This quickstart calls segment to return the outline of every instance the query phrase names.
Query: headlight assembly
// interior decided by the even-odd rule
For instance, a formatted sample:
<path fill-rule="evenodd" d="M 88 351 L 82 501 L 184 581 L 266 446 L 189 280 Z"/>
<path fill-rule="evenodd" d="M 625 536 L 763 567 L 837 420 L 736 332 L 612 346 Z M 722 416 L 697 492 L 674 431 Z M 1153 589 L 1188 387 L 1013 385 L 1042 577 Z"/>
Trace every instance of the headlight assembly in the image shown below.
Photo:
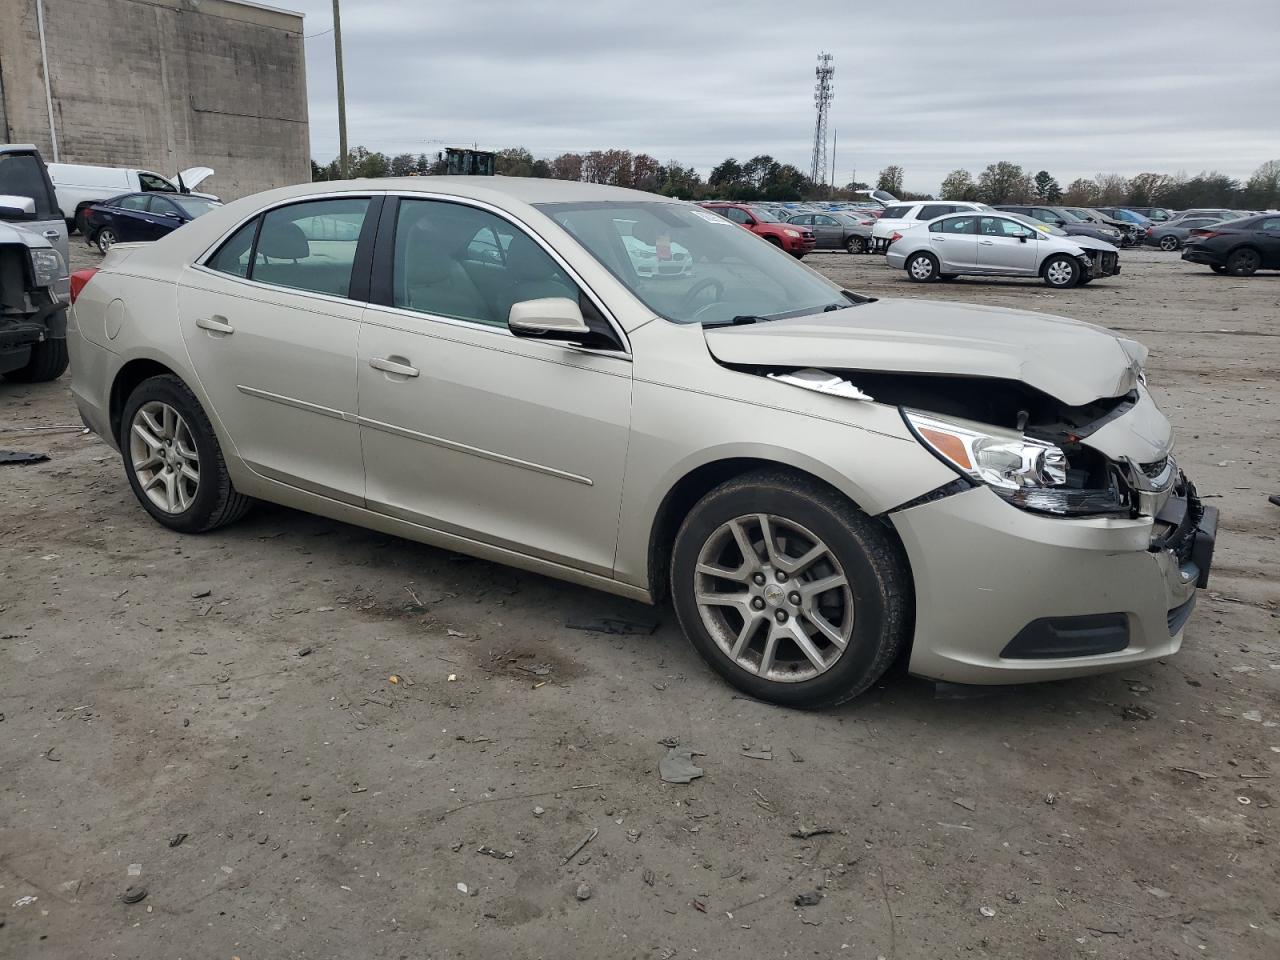
<path fill-rule="evenodd" d="M 903 409 L 903 416 L 916 437 L 938 457 L 973 483 L 986 485 L 1005 500 L 1024 509 L 1059 515 L 1113 514 L 1128 512 L 1115 477 L 1109 475 L 1106 488 L 1086 489 L 1078 471 L 1072 471 L 1063 450 L 1054 444 L 1024 436 L 1020 432 L 972 422 L 942 418 L 937 415 Z"/>
<path fill-rule="evenodd" d="M 64 261 L 58 251 L 51 249 L 35 249 L 30 251 L 34 280 L 37 287 L 53 287 L 66 273 Z"/>

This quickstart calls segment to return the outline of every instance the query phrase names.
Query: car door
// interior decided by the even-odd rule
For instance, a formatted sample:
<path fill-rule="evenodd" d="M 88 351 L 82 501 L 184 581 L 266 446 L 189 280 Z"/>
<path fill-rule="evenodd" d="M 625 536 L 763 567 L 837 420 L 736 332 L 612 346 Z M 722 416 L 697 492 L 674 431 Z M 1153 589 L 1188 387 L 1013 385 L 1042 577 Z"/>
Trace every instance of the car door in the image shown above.
<path fill-rule="evenodd" d="M 107 224 L 115 233 L 117 242 L 136 242 L 156 240 L 153 218 L 148 211 L 148 195 L 140 193 L 134 193 L 115 198 L 104 203 Z"/>
<path fill-rule="evenodd" d="M 630 421 L 632 373 L 624 342 L 567 266 L 526 230 L 492 211 L 458 202 L 419 198 L 389 199 L 379 230 L 372 299 L 361 323 L 358 362 L 359 411 L 369 508 L 458 536 L 605 575 L 612 573 Z M 562 296 L 577 300 L 594 331 L 591 349 L 513 335 L 506 324 L 512 302 Z M 471 261 L 477 236 L 496 235 L 506 254 L 500 271 Z"/>
<path fill-rule="evenodd" d="M 1280 269 L 1280 217 L 1269 217 L 1259 222 L 1255 227 L 1255 236 L 1262 255 L 1264 267 Z"/>
<path fill-rule="evenodd" d="M 823 214 L 815 214 L 812 218 L 812 228 L 815 234 L 816 244 L 819 248 L 825 248 L 832 249 L 841 247 L 843 243 L 843 230 L 839 223 L 833 217 Z"/>
<path fill-rule="evenodd" d="M 166 197 L 159 195 L 153 194 L 148 197 L 148 211 L 153 221 L 153 228 L 157 239 L 167 235 L 184 223 L 186 219 L 176 205 Z"/>
<path fill-rule="evenodd" d="M 1036 271 L 1038 256 L 1034 229 L 1015 220 L 997 216 L 983 216 L 978 219 L 977 254 L 977 265 L 983 272 L 1034 275 Z"/>
<path fill-rule="evenodd" d="M 941 272 L 970 272 L 978 267 L 976 229 L 977 217 L 972 215 L 962 215 L 937 220 L 928 225 L 932 249 L 939 258 Z"/>
<path fill-rule="evenodd" d="M 277 206 L 241 226 L 206 259 L 184 270 L 178 290 L 179 323 L 187 349 L 214 417 L 244 463 L 262 476 L 339 501 L 364 505 L 364 470 L 356 412 L 356 356 L 360 317 L 367 299 L 369 259 L 381 198 L 371 194 L 342 194 L 309 198 Z"/>

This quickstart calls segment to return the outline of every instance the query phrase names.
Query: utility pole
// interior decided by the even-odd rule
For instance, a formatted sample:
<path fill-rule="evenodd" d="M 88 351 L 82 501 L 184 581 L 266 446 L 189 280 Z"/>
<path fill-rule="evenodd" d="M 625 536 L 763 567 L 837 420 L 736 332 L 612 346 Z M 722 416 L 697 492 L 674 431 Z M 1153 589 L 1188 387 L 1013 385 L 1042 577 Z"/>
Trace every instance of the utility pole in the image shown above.
<path fill-rule="evenodd" d="M 830 178 L 829 182 L 833 192 L 837 186 L 835 178 L 836 160 L 836 149 L 838 141 L 838 129 L 833 130 L 830 169 Z"/>
<path fill-rule="evenodd" d="M 822 186 L 827 176 L 827 130 L 829 109 L 833 94 L 832 89 L 832 78 L 834 71 L 832 64 L 833 56 L 828 53 L 819 53 L 817 61 L 814 100 L 816 111 L 816 118 L 810 180 L 817 186 Z"/>
<path fill-rule="evenodd" d="M 337 91 L 338 124 L 339 128 L 339 172 L 342 179 L 348 178 L 348 154 L 345 92 L 340 14 L 340 0 L 333 0 L 333 14 Z"/>

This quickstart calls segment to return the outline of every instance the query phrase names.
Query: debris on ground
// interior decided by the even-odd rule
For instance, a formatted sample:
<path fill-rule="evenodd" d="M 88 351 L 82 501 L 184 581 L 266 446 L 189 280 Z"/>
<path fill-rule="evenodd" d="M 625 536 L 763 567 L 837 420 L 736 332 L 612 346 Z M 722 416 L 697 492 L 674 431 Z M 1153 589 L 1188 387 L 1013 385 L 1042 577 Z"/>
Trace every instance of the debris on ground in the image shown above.
<path fill-rule="evenodd" d="M 211 596 L 211 589 L 205 588 L 192 592 L 191 597 L 194 599 L 202 599 Z"/>
<path fill-rule="evenodd" d="M 580 883 L 575 892 L 576 899 L 580 901 L 585 901 L 590 899 L 592 895 L 592 889 L 587 883 Z"/>
<path fill-rule="evenodd" d="M 642 880 L 646 886 L 653 887 L 656 882 L 656 875 L 651 869 L 645 868 L 642 872 Z"/>
<path fill-rule="evenodd" d="M 1217 775 L 1203 772 L 1188 768 L 1175 766 L 1171 767 L 1172 771 L 1190 774 L 1202 780 L 1218 779 Z"/>
<path fill-rule="evenodd" d="M 599 832 L 598 828 L 592 828 L 589 834 L 574 848 L 572 852 L 561 860 L 561 866 L 567 865 L 575 857 L 593 840 L 595 839 Z"/>
<path fill-rule="evenodd" d="M 1121 710 L 1121 715 L 1124 719 L 1134 721 L 1143 721 L 1153 719 L 1155 715 L 1149 710 L 1144 707 L 1137 705 L 1128 705 Z"/>
<path fill-rule="evenodd" d="M 309 646 L 306 646 L 297 651 L 296 655 L 298 658 L 302 658 L 308 656 L 313 652 L 313 648 Z"/>
<path fill-rule="evenodd" d="M 741 751 L 742 756 L 753 759 L 768 760 L 772 760 L 773 756 L 771 748 L 768 744 L 752 745 L 748 744 L 744 744 Z"/>
<path fill-rule="evenodd" d="M 146 887 L 141 885 L 129 885 L 124 891 L 121 896 L 121 900 L 127 904 L 135 904 L 140 902 L 147 897 L 148 891 Z"/>
<path fill-rule="evenodd" d="M 545 809 L 540 806 L 535 806 L 532 812 L 535 817 L 541 817 L 545 813 Z"/>
<path fill-rule="evenodd" d="M 661 623 L 655 618 L 644 619 L 617 617 L 601 617 L 577 621 L 567 621 L 566 628 L 610 635 L 653 635 Z"/>
<path fill-rule="evenodd" d="M 996 910 L 990 907 L 982 906 L 979 911 L 982 916 L 989 918 L 996 916 Z"/>
<path fill-rule="evenodd" d="M 838 832 L 833 828 L 828 828 L 824 827 L 810 828 L 801 827 L 789 834 L 790 838 L 803 840 L 818 836 L 827 835 L 832 835 Z"/>
<path fill-rule="evenodd" d="M 180 846 L 188 837 L 188 833 L 182 832 L 184 833 L 179 833 L 170 838 L 167 845 L 172 848 Z"/>
<path fill-rule="evenodd" d="M 954 798 L 952 802 L 956 805 L 971 812 L 976 811 L 976 804 L 973 799 L 965 797 L 957 797 L 959 798 Z"/>
<path fill-rule="evenodd" d="M 477 852 L 483 855 L 500 860 L 505 860 L 514 858 L 514 851 L 502 851 L 484 844 L 477 848 Z"/>
<path fill-rule="evenodd" d="M 679 739 L 672 736 L 662 737 L 658 742 L 659 744 L 666 747 L 671 748 L 675 747 L 679 745 Z"/>
<path fill-rule="evenodd" d="M 815 906 L 819 904 L 822 898 L 820 892 L 816 890 L 802 892 L 795 896 L 794 901 L 795 905 L 799 907 Z"/>
<path fill-rule="evenodd" d="M 635 829 L 629 829 L 626 834 L 626 839 L 630 842 L 634 843 L 638 842 L 642 835 L 642 831 Z"/>
<path fill-rule="evenodd" d="M 47 461 L 51 458 L 47 454 L 41 453 L 6 450 L 0 450 L 0 464 L 10 464 L 25 465 Z"/>
<path fill-rule="evenodd" d="M 139 863 L 128 864 L 127 873 L 128 877 L 137 877 L 141 875 L 142 869 L 142 865 Z"/>
<path fill-rule="evenodd" d="M 804 762 L 804 758 L 793 749 L 788 748 L 788 752 L 790 755 L 792 762 L 799 763 Z"/>
<path fill-rule="evenodd" d="M 662 781 L 675 784 L 688 784 L 694 779 L 703 776 L 704 770 L 693 762 L 693 757 L 705 755 L 687 747 L 676 746 L 669 749 L 667 754 L 661 759 L 659 766 L 660 776 Z"/>

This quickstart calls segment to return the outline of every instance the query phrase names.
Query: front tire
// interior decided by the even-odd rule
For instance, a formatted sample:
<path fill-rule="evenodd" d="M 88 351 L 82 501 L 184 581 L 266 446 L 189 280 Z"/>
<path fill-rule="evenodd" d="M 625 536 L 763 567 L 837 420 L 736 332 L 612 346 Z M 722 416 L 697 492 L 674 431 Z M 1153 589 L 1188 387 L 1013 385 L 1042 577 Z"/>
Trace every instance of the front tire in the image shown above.
<path fill-rule="evenodd" d="M 1261 267 L 1261 257 L 1257 251 L 1250 248 L 1243 248 L 1232 252 L 1228 258 L 1226 266 L 1228 273 L 1237 276 L 1251 276 Z"/>
<path fill-rule="evenodd" d="M 1170 235 L 1166 235 L 1160 238 L 1159 245 L 1160 249 L 1167 251 L 1174 251 L 1179 248 L 1180 242 L 1176 236 Z"/>
<path fill-rule="evenodd" d="M 5 376 L 9 381 L 26 383 L 45 382 L 55 380 L 63 374 L 67 368 L 69 361 L 67 342 L 64 338 L 50 338 L 33 345 L 28 362 L 21 368 L 8 372 Z"/>
<path fill-rule="evenodd" d="M 177 376 L 165 375 L 147 379 L 136 388 L 125 403 L 118 438 L 129 483 L 140 503 L 154 519 L 168 528 L 185 533 L 203 533 L 238 520 L 249 508 L 253 501 L 237 492 L 231 482 L 216 435 L 197 399 Z"/>
<path fill-rule="evenodd" d="M 908 277 L 911 281 L 919 283 L 928 283 L 939 279 L 940 267 L 937 258 L 929 253 L 919 252 L 909 256 L 906 261 L 904 267 Z"/>
<path fill-rule="evenodd" d="M 1066 289 L 1076 286 L 1080 281 L 1083 271 L 1079 262 L 1074 257 L 1063 254 L 1052 256 L 1042 267 L 1042 276 L 1046 284 L 1056 289 Z"/>
<path fill-rule="evenodd" d="M 782 470 L 766 470 L 731 479 L 706 495 L 686 517 L 675 539 L 671 569 L 672 596 L 677 616 L 687 637 L 707 663 L 733 685 L 758 699 L 798 708 L 827 708 L 856 697 L 882 676 L 906 644 L 912 602 L 909 571 L 901 547 L 884 526 L 865 515 L 839 493 L 812 479 Z"/>

